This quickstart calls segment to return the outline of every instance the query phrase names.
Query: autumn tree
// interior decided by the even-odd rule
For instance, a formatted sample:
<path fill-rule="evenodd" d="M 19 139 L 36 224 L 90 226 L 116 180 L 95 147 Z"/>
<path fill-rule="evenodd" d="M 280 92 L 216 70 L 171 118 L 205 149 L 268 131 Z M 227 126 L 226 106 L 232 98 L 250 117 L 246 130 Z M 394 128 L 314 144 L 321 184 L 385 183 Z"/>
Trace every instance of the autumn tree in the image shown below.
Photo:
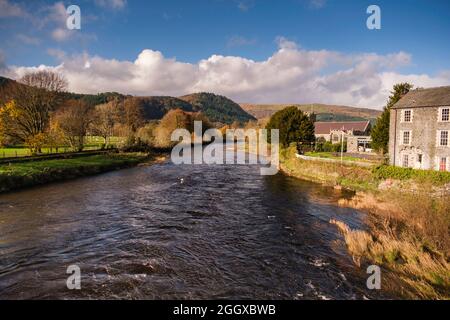
<path fill-rule="evenodd" d="M 143 103 L 141 99 L 134 97 L 130 97 L 125 99 L 121 105 L 121 112 L 123 116 L 121 121 L 130 131 L 133 135 L 137 130 L 137 129 L 143 126 L 144 122 Z"/>
<path fill-rule="evenodd" d="M 390 115 L 390 111 L 393 106 L 405 95 L 413 88 L 413 85 L 408 83 L 401 83 L 394 85 L 393 90 L 390 95 L 387 104 L 384 108 L 382 114 L 379 116 L 375 125 L 371 132 L 372 143 L 372 147 L 378 152 L 384 154 L 388 152 L 389 137 Z"/>
<path fill-rule="evenodd" d="M 82 151 L 84 146 L 84 140 L 92 117 L 90 105 L 81 100 L 70 100 L 65 102 L 63 107 L 55 114 L 52 120 L 52 124 L 54 125 L 56 130 L 60 130 L 65 138 L 73 149 L 77 151 Z M 55 131 L 56 137 L 58 131 Z"/>
<path fill-rule="evenodd" d="M 155 137 L 155 133 L 157 129 L 158 125 L 158 121 L 154 120 L 153 120 L 138 129 L 136 135 L 139 140 L 144 143 L 148 145 L 155 146 L 156 144 Z"/>
<path fill-rule="evenodd" d="M 154 139 L 156 146 L 161 147 L 169 147 L 172 143 L 170 139 L 172 133 L 175 129 L 180 128 L 187 129 L 192 132 L 193 126 L 190 125 L 191 121 L 189 114 L 185 112 L 180 109 L 173 109 L 164 115 L 159 124 L 154 131 Z"/>
<path fill-rule="evenodd" d="M 91 128 L 91 132 L 103 138 L 106 147 L 110 142 L 110 138 L 113 134 L 113 130 L 114 126 L 117 122 L 118 114 L 117 114 L 119 102 L 116 98 L 106 103 L 95 106 L 93 114 L 93 119 Z"/>
<path fill-rule="evenodd" d="M 202 121 L 202 135 L 207 129 L 212 127 L 209 120 L 202 113 L 196 112 L 186 112 L 180 109 L 172 109 L 163 117 L 157 127 L 153 130 L 154 138 L 154 142 L 156 146 L 161 147 L 167 147 L 175 143 L 171 141 L 171 136 L 172 132 L 176 129 L 186 129 L 193 134 L 194 130 L 194 121 Z"/>
<path fill-rule="evenodd" d="M 39 152 L 45 140 L 45 133 L 48 128 L 50 116 L 51 112 L 55 110 L 62 100 L 61 92 L 67 89 L 67 81 L 63 76 L 57 73 L 49 71 L 39 71 L 27 74 L 20 79 L 18 83 L 9 83 L 3 92 L 4 96 L 3 99 L 8 102 L 0 107 L 0 125 L 3 135 L 28 145 L 34 155 Z"/>

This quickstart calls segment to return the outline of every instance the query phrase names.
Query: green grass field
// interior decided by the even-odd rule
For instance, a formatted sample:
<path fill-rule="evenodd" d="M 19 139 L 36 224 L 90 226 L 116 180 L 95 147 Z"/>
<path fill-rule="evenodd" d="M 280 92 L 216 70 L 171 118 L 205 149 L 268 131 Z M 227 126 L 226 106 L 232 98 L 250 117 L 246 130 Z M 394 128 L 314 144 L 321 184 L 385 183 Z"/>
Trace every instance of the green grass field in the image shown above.
<path fill-rule="evenodd" d="M 31 156 L 30 149 L 25 146 L 16 146 L 14 147 L 6 147 L 0 148 L 0 158 L 11 157 L 22 157 Z M 85 151 L 100 150 L 105 140 L 101 137 L 94 136 L 86 137 L 86 143 L 83 150 Z M 51 154 L 60 153 L 73 152 L 74 150 L 68 146 L 59 146 L 57 152 L 56 148 L 44 147 L 42 149 L 42 154 Z M 120 137 L 111 137 L 109 141 L 110 145 L 116 146 L 124 140 Z"/>
<path fill-rule="evenodd" d="M 83 167 L 102 167 L 131 162 L 130 163 L 139 161 L 147 156 L 144 154 L 133 153 L 135 154 L 114 154 L 86 156 L 74 158 L 36 161 L 32 161 L 16 163 L 12 163 L 7 165 L 0 165 L 0 175 L 11 175 L 24 176 L 37 174 L 51 170 L 66 169 L 71 169 Z"/>
<path fill-rule="evenodd" d="M 149 160 L 149 155 L 145 153 L 109 153 L 111 154 L 91 155 L 87 155 L 66 159 L 39 160 L 35 161 L 29 161 L 0 165 L 0 192 L 8 191 L 20 188 L 27 187 L 89 175 L 90 175 L 135 165 L 141 162 Z"/>
<path fill-rule="evenodd" d="M 331 159 L 339 160 L 341 159 L 340 155 L 336 155 L 335 153 L 331 152 L 306 152 L 305 155 L 306 156 Z M 342 159 L 346 161 L 357 161 L 375 163 L 380 163 L 380 159 L 372 159 L 360 158 L 352 156 L 348 156 L 344 153 L 343 157 Z"/>

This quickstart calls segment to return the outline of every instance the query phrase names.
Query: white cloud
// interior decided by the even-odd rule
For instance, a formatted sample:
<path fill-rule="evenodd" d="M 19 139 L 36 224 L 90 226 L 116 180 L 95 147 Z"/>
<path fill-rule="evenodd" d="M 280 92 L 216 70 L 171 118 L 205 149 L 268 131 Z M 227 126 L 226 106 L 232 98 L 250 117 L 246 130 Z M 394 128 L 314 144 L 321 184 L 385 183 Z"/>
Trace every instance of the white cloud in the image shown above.
<path fill-rule="evenodd" d="M 64 28 L 57 28 L 52 31 L 51 35 L 54 40 L 60 42 L 68 40 L 73 33 L 74 33 L 73 30 L 71 30 Z"/>
<path fill-rule="evenodd" d="M 10 3 L 8 0 L 0 0 L 0 17 L 23 17 L 27 15 L 27 13 L 17 4 Z"/>
<path fill-rule="evenodd" d="M 235 2 L 237 2 L 237 6 L 239 10 L 243 12 L 247 12 L 248 10 L 254 6 L 254 1 L 252 0 L 239 0 Z"/>
<path fill-rule="evenodd" d="M 48 11 L 49 11 L 48 15 L 46 18 L 47 20 L 52 21 L 59 23 L 64 23 L 64 26 L 67 18 L 67 16 L 66 8 L 63 2 L 57 2 L 52 5 L 53 6 L 48 7 Z"/>
<path fill-rule="evenodd" d="M 278 36 L 275 40 L 275 41 L 280 49 L 296 49 L 298 48 L 297 43 L 286 38 L 282 36 Z"/>
<path fill-rule="evenodd" d="M 115 10 L 119 9 L 123 9 L 126 6 L 127 2 L 126 0 L 95 0 L 95 3 L 99 6 L 110 9 L 115 9 Z"/>
<path fill-rule="evenodd" d="M 39 45 L 41 41 L 40 40 L 40 39 L 36 37 L 30 36 L 23 34 L 19 34 L 16 36 L 19 41 L 25 44 L 30 45 Z"/>
<path fill-rule="evenodd" d="M 62 50 L 53 48 L 49 48 L 48 50 L 47 48 L 47 53 L 51 56 L 55 57 L 58 61 L 63 61 L 66 57 L 66 53 Z"/>
<path fill-rule="evenodd" d="M 60 59 L 61 63 L 57 67 L 43 66 L 32 68 L 11 66 L 5 75 L 16 79 L 28 71 L 38 68 L 55 69 L 65 74 L 71 91 L 83 93 L 95 93 L 107 91 L 116 91 L 128 94 L 143 95 L 170 95 L 177 96 L 193 92 L 206 91 L 225 95 L 239 102 L 276 103 L 311 103 L 315 102 L 376 108 L 380 108 L 384 105 L 393 85 L 398 82 L 408 81 L 419 87 L 450 85 L 450 76 L 445 72 L 436 76 L 424 74 L 400 74 L 397 68 L 411 63 L 411 56 L 403 52 L 381 55 L 372 53 L 348 54 L 325 50 L 314 51 L 300 48 L 295 43 L 284 38 L 279 38 L 277 51 L 266 60 L 258 61 L 236 56 L 213 55 L 196 63 L 187 63 L 163 56 L 161 52 L 147 49 L 143 50 L 134 61 L 122 61 L 93 56 L 86 53 L 70 56 L 55 51 L 51 53 Z"/>
<path fill-rule="evenodd" d="M 325 0 L 309 0 L 309 3 L 312 8 L 314 8 L 318 9 L 323 8 L 326 4 L 327 1 Z"/>

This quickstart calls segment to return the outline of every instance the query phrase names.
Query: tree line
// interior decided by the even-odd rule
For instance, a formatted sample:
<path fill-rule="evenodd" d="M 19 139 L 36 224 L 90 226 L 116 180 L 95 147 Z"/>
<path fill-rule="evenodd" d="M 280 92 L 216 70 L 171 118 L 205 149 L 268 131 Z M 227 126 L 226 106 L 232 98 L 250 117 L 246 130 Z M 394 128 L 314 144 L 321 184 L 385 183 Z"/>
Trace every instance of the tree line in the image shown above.
<path fill-rule="evenodd" d="M 44 146 L 57 149 L 61 145 L 69 145 L 74 151 L 82 151 L 85 146 L 86 135 L 103 137 L 103 148 L 111 144 L 111 137 L 115 136 L 124 137 L 124 145 L 133 145 L 137 143 L 151 143 L 158 146 L 166 146 L 170 144 L 170 131 L 175 126 L 188 128 L 195 119 L 202 119 L 207 122 L 206 118 L 196 113 L 189 113 L 179 110 L 171 110 L 161 121 L 145 122 L 142 100 L 131 96 L 109 95 L 105 103 L 93 104 L 88 100 L 72 98 L 66 92 L 68 85 L 67 81 L 61 74 L 49 71 L 37 71 L 24 76 L 15 83 L 11 83 L 2 88 L 0 94 L 0 145 L 14 145 L 23 144 L 29 147 L 32 154 L 40 153 Z"/>

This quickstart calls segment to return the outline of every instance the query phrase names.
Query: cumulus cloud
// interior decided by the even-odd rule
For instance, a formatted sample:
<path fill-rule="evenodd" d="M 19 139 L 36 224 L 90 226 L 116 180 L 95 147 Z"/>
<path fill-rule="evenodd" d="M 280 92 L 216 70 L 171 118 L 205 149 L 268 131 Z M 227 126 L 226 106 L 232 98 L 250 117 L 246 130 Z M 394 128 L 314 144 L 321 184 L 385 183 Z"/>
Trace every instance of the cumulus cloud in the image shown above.
<path fill-rule="evenodd" d="M 381 55 L 372 53 L 348 54 L 326 50 L 305 50 L 293 42 L 283 38 L 278 38 L 279 47 L 274 54 L 265 60 L 258 61 L 236 56 L 213 55 L 196 63 L 188 63 L 165 57 L 161 52 L 148 49 L 143 50 L 134 61 L 124 61 L 94 56 L 85 53 L 71 56 L 55 51 L 50 52 L 62 62 L 57 66 L 45 66 L 31 67 L 10 66 L 6 75 L 13 78 L 18 78 L 27 72 L 38 69 L 52 69 L 63 73 L 67 77 L 71 91 L 83 93 L 95 93 L 107 91 L 116 91 L 128 94 L 143 95 L 170 95 L 177 96 L 193 92 L 206 91 L 225 95 L 239 102 L 272 103 L 325 103 L 358 106 L 372 108 L 380 108 L 384 105 L 393 85 L 398 82 L 408 81 L 419 87 L 450 85 L 450 78 L 446 72 L 436 76 L 424 74 L 400 74 L 398 68 L 411 63 L 411 56 L 404 52 Z"/>

